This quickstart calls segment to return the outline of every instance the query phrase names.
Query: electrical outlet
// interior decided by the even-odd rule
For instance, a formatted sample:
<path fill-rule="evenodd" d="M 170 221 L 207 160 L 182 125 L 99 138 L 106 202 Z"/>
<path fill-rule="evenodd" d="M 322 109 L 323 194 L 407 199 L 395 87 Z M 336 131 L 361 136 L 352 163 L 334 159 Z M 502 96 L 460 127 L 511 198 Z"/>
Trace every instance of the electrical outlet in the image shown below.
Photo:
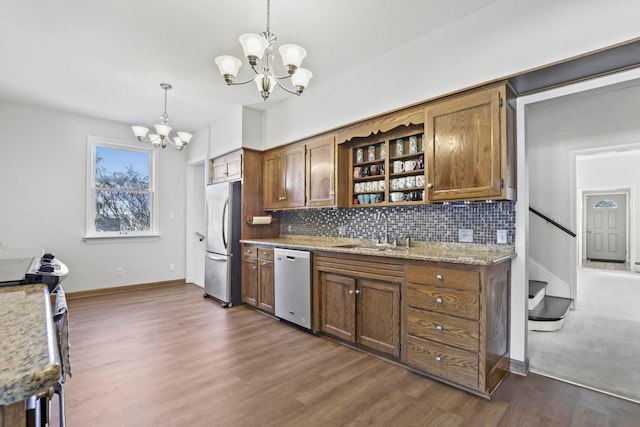
<path fill-rule="evenodd" d="M 497 230 L 497 236 L 496 241 L 497 239 L 497 244 L 506 244 L 507 242 L 507 230 Z"/>
<path fill-rule="evenodd" d="M 459 242 L 464 242 L 469 243 L 473 242 L 473 229 L 459 229 Z"/>
<path fill-rule="evenodd" d="M 175 271 L 175 265 L 174 263 L 170 263 L 169 266 L 169 271 Z"/>
<path fill-rule="evenodd" d="M 124 269 L 121 267 L 117 267 L 116 270 L 116 277 L 123 277 L 124 275 Z"/>
<path fill-rule="evenodd" d="M 338 229 L 338 233 L 339 237 L 344 237 L 346 234 L 346 226 L 339 226 Z"/>

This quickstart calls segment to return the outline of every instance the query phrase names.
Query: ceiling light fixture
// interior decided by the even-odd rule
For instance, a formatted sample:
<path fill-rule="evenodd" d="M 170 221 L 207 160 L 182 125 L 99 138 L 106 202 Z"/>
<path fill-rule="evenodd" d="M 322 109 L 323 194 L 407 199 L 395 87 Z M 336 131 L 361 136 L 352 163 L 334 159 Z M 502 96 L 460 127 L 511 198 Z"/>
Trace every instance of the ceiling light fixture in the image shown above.
<path fill-rule="evenodd" d="M 242 34 L 239 39 L 246 57 L 256 76 L 242 82 L 233 82 L 242 63 L 238 58 L 230 55 L 222 55 L 215 58 L 215 62 L 218 66 L 220 72 L 228 85 L 240 85 L 255 82 L 264 100 L 266 101 L 276 84 L 289 93 L 300 95 L 307 86 L 313 74 L 308 70 L 300 66 L 307 53 L 305 49 L 295 44 L 287 44 L 280 46 L 279 51 L 288 75 L 276 76 L 272 68 L 273 54 L 273 45 L 277 38 L 275 34 L 270 32 L 270 0 L 267 0 L 267 31 L 259 34 L 251 33 Z M 291 78 L 292 90 L 283 85 L 280 80 Z"/>
<path fill-rule="evenodd" d="M 154 125 L 157 134 L 149 134 L 149 138 L 145 139 L 149 130 L 148 128 L 141 126 L 132 126 L 132 129 L 139 142 L 150 142 L 157 148 L 161 147 L 164 148 L 167 146 L 167 141 L 171 142 L 172 146 L 178 150 L 182 150 L 189 142 L 193 136 L 192 134 L 185 132 L 177 132 L 177 136 L 172 141 L 169 135 L 171 128 L 168 124 L 170 119 L 167 112 L 167 91 L 172 89 L 172 85 L 165 83 L 161 83 L 160 86 L 165 92 L 164 97 L 164 113 L 160 118 L 162 123 Z"/>

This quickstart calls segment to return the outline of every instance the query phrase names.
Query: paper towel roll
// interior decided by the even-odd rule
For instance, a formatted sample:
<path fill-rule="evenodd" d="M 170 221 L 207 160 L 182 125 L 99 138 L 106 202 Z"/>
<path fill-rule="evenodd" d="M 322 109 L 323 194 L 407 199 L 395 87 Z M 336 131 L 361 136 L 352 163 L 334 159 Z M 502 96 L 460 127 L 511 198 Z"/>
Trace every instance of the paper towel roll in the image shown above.
<path fill-rule="evenodd" d="M 255 216 L 251 217 L 251 221 L 250 224 L 255 225 L 266 224 L 270 224 L 272 221 L 272 216 L 270 215 L 268 216 Z"/>

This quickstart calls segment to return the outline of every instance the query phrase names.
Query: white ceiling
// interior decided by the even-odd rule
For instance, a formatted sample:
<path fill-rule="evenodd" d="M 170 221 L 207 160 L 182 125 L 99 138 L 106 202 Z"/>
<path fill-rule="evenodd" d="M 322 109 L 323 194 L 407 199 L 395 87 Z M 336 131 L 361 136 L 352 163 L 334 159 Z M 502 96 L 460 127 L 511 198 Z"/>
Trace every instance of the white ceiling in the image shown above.
<path fill-rule="evenodd" d="M 242 51 L 237 39 L 244 32 L 263 32 L 266 28 L 266 0 L 181 0 L 13 0 L 3 2 L 0 20 L 0 99 L 42 106 L 126 123 L 148 125 L 156 123 L 163 110 L 163 93 L 159 86 L 162 81 L 174 85 L 168 96 L 168 111 L 173 129 L 195 131 L 208 123 L 230 105 L 249 105 L 260 109 L 289 96 L 277 87 L 268 102 L 263 102 L 254 85 L 227 87 L 213 62 L 215 56 L 227 53 L 242 58 Z M 277 46 L 284 43 L 295 43 L 307 48 L 308 54 L 303 66 L 315 73 L 309 87 L 318 86 L 360 63 L 486 6 L 497 0 L 273 0 L 271 6 L 271 31 L 278 36 Z M 246 79 L 251 73 L 244 60 L 238 79 Z"/>

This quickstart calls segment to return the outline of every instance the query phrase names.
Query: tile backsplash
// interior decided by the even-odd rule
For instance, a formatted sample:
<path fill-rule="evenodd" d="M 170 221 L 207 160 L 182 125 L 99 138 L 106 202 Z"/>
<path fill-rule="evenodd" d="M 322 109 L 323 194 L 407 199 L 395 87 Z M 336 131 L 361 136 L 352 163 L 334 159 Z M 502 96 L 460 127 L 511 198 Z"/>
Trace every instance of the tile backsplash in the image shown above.
<path fill-rule="evenodd" d="M 384 234 L 384 218 L 379 221 L 375 221 L 379 211 L 385 212 L 388 218 L 389 239 L 401 238 L 409 234 L 412 240 L 430 242 L 458 242 L 459 229 L 473 229 L 473 243 L 488 244 L 496 244 L 496 230 L 507 230 L 507 244 L 513 245 L 515 233 L 515 202 L 497 202 L 493 203 L 477 202 L 464 205 L 433 204 L 416 206 L 404 206 L 377 208 L 357 208 L 315 209 L 284 211 L 277 214 L 281 219 L 281 235 L 302 235 L 332 237 L 344 237 L 373 239 Z"/>

